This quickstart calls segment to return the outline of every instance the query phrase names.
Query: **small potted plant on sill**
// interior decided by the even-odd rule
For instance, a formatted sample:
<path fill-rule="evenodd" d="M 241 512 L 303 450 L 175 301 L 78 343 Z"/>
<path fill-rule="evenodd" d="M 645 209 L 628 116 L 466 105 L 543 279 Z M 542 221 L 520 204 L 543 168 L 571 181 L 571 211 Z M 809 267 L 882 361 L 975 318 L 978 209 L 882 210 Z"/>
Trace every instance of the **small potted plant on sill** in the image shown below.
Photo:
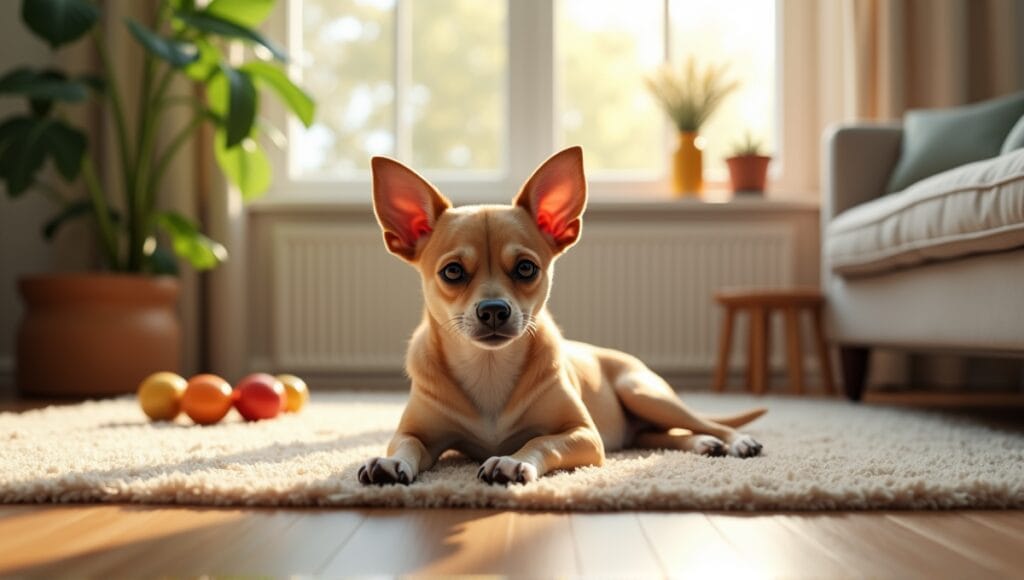
<path fill-rule="evenodd" d="M 247 198 L 261 194 L 270 184 L 270 164 L 259 143 L 258 98 L 269 89 L 307 126 L 313 121 L 314 103 L 307 94 L 290 81 L 282 68 L 286 54 L 256 30 L 274 6 L 274 0 L 213 0 L 200 9 L 194 0 L 164 0 L 142 3 L 95 3 L 88 0 L 22 0 L 21 17 L 24 24 L 54 50 L 83 39 L 74 50 L 95 50 L 99 73 L 20 67 L 0 77 L 0 95 L 25 98 L 27 109 L 0 121 L 0 179 L 13 199 L 32 191 L 49 196 L 58 206 L 52 219 L 44 225 L 44 235 L 51 239 L 63 223 L 87 217 L 94 231 L 100 258 L 96 272 L 25 277 L 18 282 L 27 308 L 17 338 L 16 381 L 22 394 L 92 396 L 131 392 L 148 372 L 179 369 L 182 335 L 175 310 L 179 288 L 175 255 L 200 271 L 212 268 L 227 258 L 226 248 L 201 233 L 198 225 L 187 217 L 161 208 L 161 186 L 172 161 L 203 125 L 213 128 L 213 155 L 224 174 Z M 100 156 L 95 137 L 69 121 L 73 106 L 92 101 L 109 114 L 113 128 L 112 145 Z M 123 24 L 142 51 L 139 71 L 114 66 L 109 45 L 113 27 Z M 237 65 L 224 58 L 225 44 L 239 42 L 269 57 Z M 136 114 L 130 119 L 117 77 L 136 79 L 140 90 Z M 100 6 L 112 11 L 152 8 L 146 25 L 131 18 L 104 18 Z M 192 110 L 191 121 L 171 127 L 168 111 Z M 175 90 L 174 79 L 183 79 L 190 90 Z"/>
<path fill-rule="evenodd" d="M 731 155 L 726 160 L 734 193 L 764 193 L 766 186 L 767 172 L 771 157 L 764 153 L 762 144 L 748 132 L 742 140 L 734 145 Z"/>
<path fill-rule="evenodd" d="M 692 56 L 683 64 L 681 72 L 666 66 L 647 78 L 646 83 L 649 90 L 673 122 L 679 132 L 679 144 L 673 157 L 673 191 L 677 196 L 698 195 L 703 189 L 703 161 L 701 140 L 699 131 L 727 97 L 739 87 L 738 82 L 727 80 L 727 66 L 709 66 L 701 70 Z"/>

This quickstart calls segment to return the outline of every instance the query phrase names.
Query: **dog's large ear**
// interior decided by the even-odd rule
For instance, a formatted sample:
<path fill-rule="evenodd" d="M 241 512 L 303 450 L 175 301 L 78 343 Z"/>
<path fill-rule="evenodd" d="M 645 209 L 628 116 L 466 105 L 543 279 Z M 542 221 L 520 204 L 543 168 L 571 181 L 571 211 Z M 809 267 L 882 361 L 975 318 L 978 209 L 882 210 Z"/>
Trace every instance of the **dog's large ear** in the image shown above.
<path fill-rule="evenodd" d="M 385 245 L 390 252 L 410 262 L 415 260 L 419 241 L 432 231 L 437 219 L 451 204 L 436 188 L 414 171 L 397 161 L 386 157 L 373 157 L 371 161 L 373 180 L 373 198 L 375 214 L 384 233 Z"/>
<path fill-rule="evenodd" d="M 527 181 L 513 203 L 525 209 L 533 218 L 537 226 L 550 243 L 556 254 L 563 252 L 575 243 L 581 232 L 581 216 L 586 206 L 587 188 L 583 166 L 582 147 L 574 146 L 557 153 L 541 164 Z"/>

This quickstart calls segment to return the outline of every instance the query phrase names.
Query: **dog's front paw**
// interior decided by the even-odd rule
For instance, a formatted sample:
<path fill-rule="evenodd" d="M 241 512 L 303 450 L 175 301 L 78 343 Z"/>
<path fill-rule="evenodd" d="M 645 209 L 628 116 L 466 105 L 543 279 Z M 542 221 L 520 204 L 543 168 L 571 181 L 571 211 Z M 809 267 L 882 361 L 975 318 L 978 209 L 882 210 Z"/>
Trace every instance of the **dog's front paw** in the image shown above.
<path fill-rule="evenodd" d="M 375 484 L 379 485 L 396 483 L 408 485 L 415 479 L 415 475 L 408 463 L 401 459 L 378 457 L 369 460 L 358 469 L 358 479 L 363 485 Z"/>
<path fill-rule="evenodd" d="M 738 433 L 730 440 L 730 453 L 734 456 L 742 458 L 746 458 L 760 455 L 763 446 L 750 436 L 742 433 Z"/>
<path fill-rule="evenodd" d="M 508 456 L 495 456 L 486 460 L 478 470 L 477 477 L 488 484 L 506 484 L 513 483 L 523 484 L 537 480 L 537 468 L 530 463 L 521 461 Z"/>

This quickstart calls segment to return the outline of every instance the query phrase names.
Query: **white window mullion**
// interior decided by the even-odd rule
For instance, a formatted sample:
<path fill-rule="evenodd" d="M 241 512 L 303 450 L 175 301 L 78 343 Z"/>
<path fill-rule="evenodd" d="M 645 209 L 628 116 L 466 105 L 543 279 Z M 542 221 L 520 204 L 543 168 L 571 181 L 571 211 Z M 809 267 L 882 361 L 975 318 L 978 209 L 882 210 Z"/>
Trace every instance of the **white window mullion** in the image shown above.
<path fill-rule="evenodd" d="M 555 145 L 555 45 L 554 30 L 555 2 L 551 0 L 510 0 L 508 4 L 509 48 L 509 71 L 508 92 L 509 136 L 508 169 L 510 184 L 517 187 L 541 161 L 553 152 Z"/>
<path fill-rule="evenodd" d="M 396 0 L 394 18 L 394 108 L 395 114 L 394 125 L 395 147 L 394 156 L 409 163 L 412 159 L 412 112 L 407 104 L 407 100 L 412 81 L 412 0 Z"/>

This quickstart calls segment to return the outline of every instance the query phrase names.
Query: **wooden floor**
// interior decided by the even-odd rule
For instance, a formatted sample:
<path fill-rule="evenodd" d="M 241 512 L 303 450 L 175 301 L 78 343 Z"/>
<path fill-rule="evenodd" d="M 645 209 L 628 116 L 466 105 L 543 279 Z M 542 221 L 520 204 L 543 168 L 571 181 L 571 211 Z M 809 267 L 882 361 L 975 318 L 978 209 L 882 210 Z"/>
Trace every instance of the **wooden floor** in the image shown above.
<path fill-rule="evenodd" d="M 1024 512 L 915 512 L 740 515 L 720 513 L 542 513 L 469 510 L 267 510 L 160 508 L 125 506 L 0 507 L 0 575 L 22 577 L 134 577 L 219 575 L 395 575 L 502 574 L 531 577 L 557 576 L 612 577 L 744 577 L 1007 578 L 1024 576 Z"/>
<path fill-rule="evenodd" d="M 177 508 L 118 505 L 51 506 L 0 505 L 0 577 L 133 577 L 219 575 L 402 575 L 501 574 L 528 577 L 568 576 L 633 577 L 935 578 L 1024 578 L 1024 511 L 801 513 L 753 514 L 682 512 L 547 513 L 482 510 L 306 510 Z M 993 407 L 1009 425 L 1024 422 L 1020 397 Z M 922 404 L 922 400 L 896 400 L 881 404 Z M 37 407 L 6 402 L 0 409 Z"/>

